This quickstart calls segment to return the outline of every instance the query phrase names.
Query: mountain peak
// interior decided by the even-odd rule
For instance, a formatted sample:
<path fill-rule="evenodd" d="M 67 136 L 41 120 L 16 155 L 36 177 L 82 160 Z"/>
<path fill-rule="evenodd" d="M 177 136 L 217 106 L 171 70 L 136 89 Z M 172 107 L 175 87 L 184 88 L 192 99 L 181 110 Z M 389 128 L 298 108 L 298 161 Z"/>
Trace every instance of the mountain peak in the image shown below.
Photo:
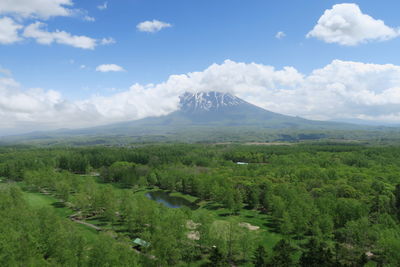
<path fill-rule="evenodd" d="M 243 100 L 228 93 L 224 93 L 212 91 L 210 92 L 203 92 L 191 93 L 187 92 L 180 97 L 180 110 L 189 113 L 198 113 L 212 111 L 217 111 L 229 107 L 238 106 L 247 103 Z"/>

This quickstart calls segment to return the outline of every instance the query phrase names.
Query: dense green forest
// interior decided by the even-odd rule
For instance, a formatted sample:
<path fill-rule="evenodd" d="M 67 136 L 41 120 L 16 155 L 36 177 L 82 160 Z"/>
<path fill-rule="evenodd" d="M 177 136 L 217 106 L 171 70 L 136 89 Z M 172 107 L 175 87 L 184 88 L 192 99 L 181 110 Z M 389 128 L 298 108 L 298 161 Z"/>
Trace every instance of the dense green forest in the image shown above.
<path fill-rule="evenodd" d="M 0 147 L 0 266 L 9 266 L 400 266 L 400 146 L 377 146 L 353 143 L 310 143 L 306 144 L 276 145 L 188 144 L 133 145 L 128 147 L 66 147 L 38 148 L 26 146 L 13 147 L 9 146 Z M 148 195 L 153 192 L 161 192 L 194 204 L 175 208 L 153 200 Z"/>

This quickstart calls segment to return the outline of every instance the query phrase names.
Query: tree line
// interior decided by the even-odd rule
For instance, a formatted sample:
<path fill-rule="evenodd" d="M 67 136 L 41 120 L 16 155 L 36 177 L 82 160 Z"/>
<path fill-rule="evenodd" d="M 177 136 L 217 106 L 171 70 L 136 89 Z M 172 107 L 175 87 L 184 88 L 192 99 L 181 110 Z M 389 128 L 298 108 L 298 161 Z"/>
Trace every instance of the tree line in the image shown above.
<path fill-rule="evenodd" d="M 123 225 L 125 236 L 131 238 L 139 236 L 153 245 L 145 252 L 156 257 L 156 261 L 139 257 L 138 264 L 155 264 L 173 265 L 201 261 L 219 265 L 252 263 L 256 266 L 362 266 L 369 262 L 384 266 L 400 266 L 400 226 L 400 148 L 395 146 L 378 147 L 356 144 L 325 144 L 320 143 L 288 146 L 202 145 L 171 144 L 163 145 L 139 145 L 126 148 L 102 147 L 38 149 L 34 148 L 2 149 L 0 153 L 0 174 L 5 180 L 22 181 L 26 190 L 40 191 L 47 190 L 84 216 L 103 216 L 112 225 Z M 159 205 L 134 191 L 153 187 L 195 196 L 202 202 L 218 203 L 230 212 L 228 220 L 217 220 L 211 211 L 205 210 L 193 212 L 188 209 L 169 209 Z M 245 210 L 253 210 L 271 217 L 268 230 L 278 233 L 282 240 L 274 244 L 272 251 L 252 232 L 238 225 L 237 218 Z M 187 239 L 187 221 L 199 223 L 200 240 Z M 95 178 L 81 174 L 100 175 Z M 249 165 L 237 165 L 244 161 Z"/>

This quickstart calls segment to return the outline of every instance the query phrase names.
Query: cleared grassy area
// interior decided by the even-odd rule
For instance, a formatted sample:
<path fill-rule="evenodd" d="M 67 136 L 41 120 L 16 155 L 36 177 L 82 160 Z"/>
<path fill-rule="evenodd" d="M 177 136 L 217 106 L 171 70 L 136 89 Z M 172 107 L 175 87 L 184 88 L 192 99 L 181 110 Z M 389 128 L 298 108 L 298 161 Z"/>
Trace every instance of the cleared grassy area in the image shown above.
<path fill-rule="evenodd" d="M 284 237 L 276 231 L 274 223 L 273 223 L 270 215 L 262 213 L 256 210 L 241 209 L 238 214 L 234 214 L 229 210 L 225 208 L 220 204 L 213 202 L 204 202 L 204 201 L 200 203 L 200 209 L 205 209 L 209 211 L 214 215 L 216 220 L 227 220 L 230 218 L 235 218 L 237 221 L 252 224 L 250 225 L 261 227 L 255 231 L 261 242 L 268 250 L 272 250 L 272 248 L 277 242 Z"/>
<path fill-rule="evenodd" d="M 276 231 L 276 227 L 270 215 L 262 213 L 256 210 L 243 209 L 242 208 L 238 214 L 232 214 L 231 211 L 225 208 L 221 204 L 210 201 L 200 201 L 197 197 L 177 192 L 170 192 L 171 196 L 183 198 L 191 202 L 199 205 L 199 209 L 191 211 L 196 214 L 202 210 L 206 210 L 212 214 L 215 220 L 227 220 L 230 218 L 234 218 L 239 222 L 243 222 L 260 227 L 259 229 L 254 231 L 257 235 L 261 243 L 265 246 L 267 250 L 271 251 L 273 247 L 283 236 Z M 39 193 L 25 191 L 24 196 L 28 203 L 34 207 L 38 208 L 43 207 L 52 207 L 57 215 L 66 219 L 75 212 L 64 205 L 51 195 L 46 195 Z M 118 222 L 112 225 L 107 219 L 102 216 L 95 216 L 97 217 L 88 218 L 84 221 L 97 226 L 108 232 L 113 233 L 113 235 L 130 235 L 127 231 L 126 226 Z M 75 223 L 75 227 L 80 230 L 85 237 L 90 241 L 96 241 L 97 231 L 85 225 Z M 162 190 L 158 188 L 139 188 L 133 190 L 136 195 L 140 195 L 144 196 L 147 192 Z M 132 189 L 114 187 L 118 193 L 124 190 L 132 190 Z M 200 266 L 202 261 L 192 263 L 192 266 Z M 296 242 L 297 243 L 303 242 L 301 240 Z"/>
<path fill-rule="evenodd" d="M 65 220 L 70 220 L 66 218 L 75 212 L 67 207 L 60 202 L 55 198 L 49 195 L 45 195 L 40 193 L 23 191 L 24 197 L 27 202 L 34 208 L 42 208 L 44 207 L 53 208 L 54 212 L 59 216 L 65 218 Z M 78 229 L 85 236 L 88 241 L 95 241 L 97 234 L 96 230 L 81 224 L 75 224 L 76 229 Z"/>
<path fill-rule="evenodd" d="M 29 204 L 33 207 L 37 208 L 46 207 L 53 207 L 56 214 L 62 217 L 67 217 L 72 214 L 73 214 L 73 211 L 65 206 L 64 204 L 60 202 L 52 196 L 34 192 L 28 192 L 24 191 L 24 197 Z"/>
<path fill-rule="evenodd" d="M 199 209 L 193 210 L 193 214 L 205 209 L 213 214 L 216 220 L 226 220 L 230 218 L 235 218 L 240 222 L 244 222 L 261 228 L 255 230 L 261 241 L 268 250 L 272 250 L 272 248 L 283 236 L 276 231 L 276 226 L 272 220 L 270 215 L 261 213 L 259 211 L 255 210 L 242 209 L 238 214 L 233 215 L 230 210 L 226 209 L 219 203 L 198 200 L 200 199 L 194 196 L 177 192 L 171 192 L 170 195 L 176 197 L 180 197 L 199 205 Z M 52 207 L 56 213 L 61 217 L 66 218 L 75 212 L 74 211 L 66 207 L 53 196 L 32 192 L 28 192 L 24 191 L 24 196 L 29 204 L 30 204 L 34 207 Z M 89 218 L 84 221 L 100 227 L 105 230 L 114 231 L 121 233 L 127 233 L 125 226 L 118 223 L 111 225 L 104 217 L 101 216 L 97 217 Z M 84 225 L 78 224 L 75 226 L 84 231 L 88 238 L 98 233 L 95 230 Z M 147 192 L 162 190 L 158 188 L 141 188 L 133 190 L 135 194 L 144 196 Z M 116 191 L 131 190 L 126 188 L 114 187 Z"/>
<path fill-rule="evenodd" d="M 197 210 L 193 210 L 193 213 L 196 213 L 202 210 L 206 210 L 210 212 L 214 215 L 215 220 L 227 220 L 230 218 L 236 218 L 238 222 L 243 222 L 251 224 L 251 225 L 261 227 L 255 231 L 260 239 L 261 243 L 269 250 L 272 250 L 272 248 L 277 242 L 283 238 L 281 234 L 276 231 L 276 226 L 272 219 L 270 215 L 262 213 L 256 210 L 243 209 L 242 208 L 238 214 L 234 214 L 229 210 L 225 208 L 221 204 L 210 201 L 199 201 L 199 198 L 191 195 L 185 194 L 178 192 L 171 192 L 170 195 L 176 197 L 180 197 L 185 199 L 193 203 L 195 203 L 200 206 Z M 134 194 L 143 195 L 149 192 L 154 191 L 163 190 L 158 188 L 150 189 L 143 189 L 137 190 Z"/>
<path fill-rule="evenodd" d="M 197 201 L 198 199 L 199 198 L 191 195 L 185 194 L 178 192 L 171 192 L 170 194 L 171 196 L 180 197 L 185 199 L 193 203 Z"/>

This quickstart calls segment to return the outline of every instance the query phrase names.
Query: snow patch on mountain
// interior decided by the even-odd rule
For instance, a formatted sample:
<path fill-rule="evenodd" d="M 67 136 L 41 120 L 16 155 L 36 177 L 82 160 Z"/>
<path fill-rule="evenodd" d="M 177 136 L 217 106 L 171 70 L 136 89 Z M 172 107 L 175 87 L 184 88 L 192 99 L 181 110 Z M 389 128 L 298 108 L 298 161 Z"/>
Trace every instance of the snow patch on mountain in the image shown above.
<path fill-rule="evenodd" d="M 205 92 L 189 93 L 187 92 L 180 97 L 180 110 L 187 112 L 195 112 L 212 111 L 216 111 L 228 107 L 236 106 L 248 103 L 243 100 L 228 93 L 212 92 Z"/>

